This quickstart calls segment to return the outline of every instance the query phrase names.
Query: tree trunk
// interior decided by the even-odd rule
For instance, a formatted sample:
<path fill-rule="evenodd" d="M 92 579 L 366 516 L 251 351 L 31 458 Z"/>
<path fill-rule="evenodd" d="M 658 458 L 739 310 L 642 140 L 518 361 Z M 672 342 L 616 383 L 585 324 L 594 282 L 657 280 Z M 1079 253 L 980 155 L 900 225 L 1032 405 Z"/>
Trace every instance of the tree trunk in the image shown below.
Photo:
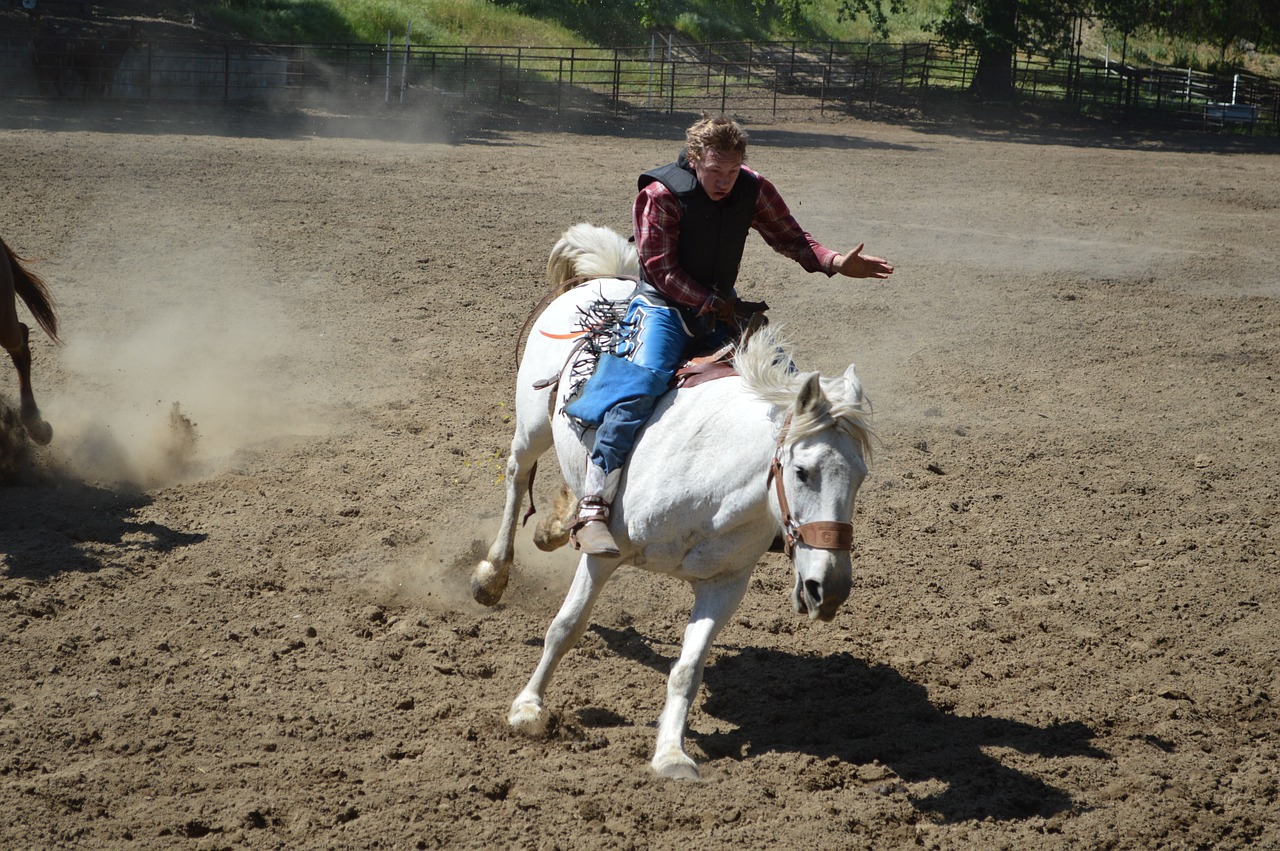
<path fill-rule="evenodd" d="M 980 53 L 977 67 L 970 91 L 981 99 L 1003 101 L 1010 100 L 1014 97 L 1013 74 L 1013 51 L 987 48 Z"/>
<path fill-rule="evenodd" d="M 979 59 L 971 89 L 972 93 L 981 98 L 995 100 L 1010 100 L 1014 96 L 1013 73 L 1017 28 L 1019 0 L 987 0 L 982 5 L 982 18 L 988 35 L 979 47 Z"/>

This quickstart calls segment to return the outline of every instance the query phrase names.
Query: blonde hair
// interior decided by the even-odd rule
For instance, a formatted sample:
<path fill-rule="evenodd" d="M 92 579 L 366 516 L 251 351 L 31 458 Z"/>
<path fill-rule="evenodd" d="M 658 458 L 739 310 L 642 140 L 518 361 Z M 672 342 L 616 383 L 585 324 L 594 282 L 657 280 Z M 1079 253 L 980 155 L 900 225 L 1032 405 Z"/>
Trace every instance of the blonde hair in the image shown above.
<path fill-rule="evenodd" d="M 739 154 L 745 163 L 748 135 L 736 121 L 725 116 L 712 117 L 705 114 L 686 130 L 686 157 L 691 162 L 700 162 L 708 150 L 714 150 L 722 154 Z"/>

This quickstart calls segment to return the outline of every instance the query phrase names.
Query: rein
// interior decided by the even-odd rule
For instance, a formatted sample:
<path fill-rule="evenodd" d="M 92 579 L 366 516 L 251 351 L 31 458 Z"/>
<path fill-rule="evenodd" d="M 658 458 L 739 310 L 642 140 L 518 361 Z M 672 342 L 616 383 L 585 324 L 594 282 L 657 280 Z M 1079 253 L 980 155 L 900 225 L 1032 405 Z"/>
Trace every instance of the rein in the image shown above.
<path fill-rule="evenodd" d="M 767 480 L 773 480 L 782 517 L 784 541 L 783 550 L 787 557 L 794 559 L 794 552 L 797 539 L 806 545 L 815 549 L 848 551 L 853 549 L 853 523 L 841 521 L 815 521 L 798 524 L 791 512 L 784 488 L 781 455 L 785 439 L 791 425 L 791 416 L 789 412 L 779 433 Z"/>

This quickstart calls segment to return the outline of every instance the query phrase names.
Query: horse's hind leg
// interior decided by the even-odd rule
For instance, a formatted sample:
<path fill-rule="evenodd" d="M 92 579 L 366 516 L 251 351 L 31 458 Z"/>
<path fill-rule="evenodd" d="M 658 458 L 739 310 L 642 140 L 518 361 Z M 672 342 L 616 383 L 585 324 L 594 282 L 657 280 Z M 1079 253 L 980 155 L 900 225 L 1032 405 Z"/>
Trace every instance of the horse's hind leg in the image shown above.
<path fill-rule="evenodd" d="M 550 515 L 539 521 L 534 532 L 534 543 L 540 550 L 551 552 L 565 545 L 570 539 L 571 527 L 576 518 L 578 510 L 578 501 L 566 483 L 562 483 L 554 502 Z"/>
<path fill-rule="evenodd" d="M 18 346 L 10 348 L 9 335 L 5 335 L 4 343 L 18 372 L 20 393 L 20 418 L 25 430 L 32 441 L 41 445 L 47 445 L 52 439 L 52 428 L 43 418 L 34 397 L 30 374 L 31 358 L 29 343 L 29 327 L 22 323 L 18 323 Z"/>
<path fill-rule="evenodd" d="M 20 400 L 20 418 L 25 430 L 32 441 L 41 445 L 48 444 L 52 438 L 52 428 L 43 418 L 34 397 L 30 373 L 32 359 L 29 344 L 29 329 L 24 323 L 17 323 L 17 336 L 8 333 L 0 334 L 0 341 L 8 351 L 18 373 Z"/>
<path fill-rule="evenodd" d="M 544 417 L 537 419 L 532 427 L 526 427 L 521 406 L 517 407 L 517 426 L 506 465 L 506 491 L 501 526 L 485 558 L 474 569 L 471 579 L 471 591 L 476 601 L 486 606 L 493 606 L 499 602 L 508 583 L 510 569 L 514 556 L 514 543 L 520 506 L 532 480 L 538 458 L 550 448 L 552 441 L 551 427 Z"/>
<path fill-rule="evenodd" d="M 13 271 L 4 250 L 0 250 L 0 345 L 9 352 L 19 377 L 20 402 L 20 418 L 29 437 L 37 444 L 44 445 L 51 441 L 52 429 L 42 417 L 35 400 L 30 376 L 31 360 L 28 326 L 18 320 L 16 309 L 16 294 Z"/>

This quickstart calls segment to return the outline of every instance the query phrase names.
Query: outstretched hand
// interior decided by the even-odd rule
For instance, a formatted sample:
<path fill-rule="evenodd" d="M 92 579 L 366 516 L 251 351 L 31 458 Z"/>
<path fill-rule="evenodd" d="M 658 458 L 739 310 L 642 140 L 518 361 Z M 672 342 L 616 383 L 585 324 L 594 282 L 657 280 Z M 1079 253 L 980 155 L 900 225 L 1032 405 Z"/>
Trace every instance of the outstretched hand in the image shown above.
<path fill-rule="evenodd" d="M 853 251 L 837 256 L 832 267 L 835 272 L 849 277 L 862 278 L 874 278 L 881 279 L 886 278 L 893 273 L 894 267 L 884 259 L 862 254 L 864 243 L 860 243 Z"/>

